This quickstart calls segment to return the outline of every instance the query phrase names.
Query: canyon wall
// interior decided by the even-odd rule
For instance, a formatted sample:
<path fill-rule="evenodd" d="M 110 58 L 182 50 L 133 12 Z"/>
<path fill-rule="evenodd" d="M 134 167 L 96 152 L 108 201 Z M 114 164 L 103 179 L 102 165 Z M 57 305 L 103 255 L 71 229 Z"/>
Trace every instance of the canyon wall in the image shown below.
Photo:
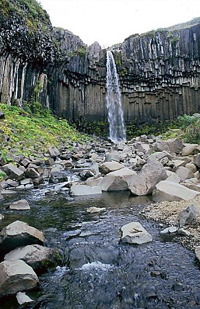
<path fill-rule="evenodd" d="M 106 50 L 101 48 L 97 42 L 90 46 L 86 46 L 79 37 L 66 30 L 53 28 L 47 14 L 35 0 L 3 0 L 0 4 L 0 102 L 24 107 L 28 105 L 32 110 L 36 101 L 52 109 L 55 113 L 72 121 L 80 121 L 84 119 L 91 121 L 107 119 L 106 100 Z M 173 119 L 179 115 L 200 112 L 200 20 L 196 19 L 189 23 L 166 29 L 162 29 L 141 35 L 136 34 L 129 37 L 123 43 L 110 47 L 114 55 L 119 75 L 122 95 L 122 104 L 126 122 L 150 122 L 169 119 Z"/>

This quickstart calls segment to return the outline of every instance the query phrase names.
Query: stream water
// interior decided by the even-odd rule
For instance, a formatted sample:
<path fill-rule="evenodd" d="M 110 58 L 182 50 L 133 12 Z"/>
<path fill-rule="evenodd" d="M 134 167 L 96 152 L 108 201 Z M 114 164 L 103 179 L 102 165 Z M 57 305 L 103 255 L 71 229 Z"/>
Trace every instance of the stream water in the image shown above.
<path fill-rule="evenodd" d="M 47 246 L 59 249 L 62 257 L 62 263 L 55 269 L 51 269 L 47 272 L 39 275 L 40 285 L 37 290 L 26 293 L 36 301 L 25 308 L 64 309 L 95 309 L 164 308 L 174 308 L 179 309 L 200 308 L 200 271 L 195 261 L 194 253 L 184 248 L 174 241 L 166 242 L 160 236 L 161 227 L 154 223 L 145 221 L 141 214 L 150 199 L 146 198 L 129 197 L 128 192 L 120 193 L 105 193 L 101 196 L 96 197 L 72 199 L 62 195 L 51 197 L 44 197 L 45 190 L 34 190 L 28 194 L 16 197 L 26 197 L 31 206 L 31 211 L 19 212 L 7 210 L 7 200 L 1 207 L 1 213 L 5 214 L 5 218 L 0 224 L 0 229 L 18 219 L 26 222 L 44 232 Z M 138 221 L 153 235 L 153 243 L 137 246 L 120 243 L 120 227 L 132 221 Z M 0 300 L 0 309 L 19 309 L 14 296 Z M 88 214 L 86 210 L 90 206 L 105 207 L 106 211 L 100 214 Z"/>

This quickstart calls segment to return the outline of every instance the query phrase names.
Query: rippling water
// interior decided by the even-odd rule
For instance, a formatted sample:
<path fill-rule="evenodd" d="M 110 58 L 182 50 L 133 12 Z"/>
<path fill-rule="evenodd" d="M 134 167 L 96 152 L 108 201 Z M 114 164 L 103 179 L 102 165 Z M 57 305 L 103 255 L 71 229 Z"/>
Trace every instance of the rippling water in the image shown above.
<path fill-rule="evenodd" d="M 40 275 L 40 285 L 38 289 L 27 294 L 36 300 L 33 304 L 24 308 L 64 309 L 108 309 L 145 308 L 149 309 L 162 308 L 174 308 L 179 309 L 200 308 L 200 270 L 196 264 L 193 252 L 187 250 L 175 242 L 164 242 L 160 236 L 160 228 L 154 223 L 145 221 L 139 214 L 148 202 L 148 198 L 130 198 L 127 193 L 112 193 L 93 198 L 68 200 L 63 196 L 57 196 L 46 198 L 42 193 L 39 200 L 39 191 L 33 191 L 31 195 L 27 197 L 31 205 L 31 211 L 20 213 L 12 211 L 6 209 L 6 201 L 2 207 L 2 212 L 5 216 L 5 220 L 0 223 L 0 228 L 18 219 L 26 222 L 36 227 L 44 232 L 47 246 L 56 248 L 61 252 L 62 262 L 58 267 Z M 139 246 L 124 244 L 120 243 L 120 227 L 132 221 L 138 221 L 153 235 L 153 242 Z M 10 297 L 0 302 L 0 308 L 4 309 L 19 308 L 14 297 Z M 88 214 L 86 209 L 93 206 L 105 207 L 106 211 L 99 214 Z"/>

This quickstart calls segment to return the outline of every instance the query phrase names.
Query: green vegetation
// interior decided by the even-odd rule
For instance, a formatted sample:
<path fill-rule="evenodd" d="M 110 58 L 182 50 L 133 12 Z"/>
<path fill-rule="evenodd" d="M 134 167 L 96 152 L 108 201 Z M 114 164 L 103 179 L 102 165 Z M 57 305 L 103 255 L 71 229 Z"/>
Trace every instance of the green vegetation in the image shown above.
<path fill-rule="evenodd" d="M 175 125 L 178 129 L 176 130 L 172 129 L 172 128 L 166 132 L 163 136 L 163 137 L 168 138 L 176 137 L 178 136 L 184 139 L 185 142 L 192 143 L 196 143 L 200 144 L 200 118 L 199 114 L 195 114 L 191 116 L 189 115 L 180 116 L 176 119 L 178 120 L 174 122 L 174 127 Z"/>
<path fill-rule="evenodd" d="M 86 48 L 87 47 L 83 46 L 82 47 L 78 49 L 73 51 L 70 55 L 71 58 L 77 55 L 79 55 L 81 57 L 85 57 L 86 53 Z"/>
<path fill-rule="evenodd" d="M 0 121 L 0 155 L 5 162 L 12 161 L 12 156 L 9 154 L 17 155 L 22 154 L 26 156 L 32 155 L 36 155 L 40 153 L 45 153 L 50 145 L 58 146 L 64 143 L 68 144 L 70 149 L 72 149 L 71 142 L 76 142 L 83 143 L 89 140 L 87 136 L 79 133 L 76 129 L 69 125 L 66 120 L 57 118 L 52 115 L 49 110 L 43 108 L 39 102 L 36 102 L 34 106 L 34 113 L 30 112 L 29 104 L 26 104 L 26 109 L 28 112 L 16 106 L 9 106 L 5 104 L 0 104 L 0 109 L 5 113 L 5 119 Z"/>

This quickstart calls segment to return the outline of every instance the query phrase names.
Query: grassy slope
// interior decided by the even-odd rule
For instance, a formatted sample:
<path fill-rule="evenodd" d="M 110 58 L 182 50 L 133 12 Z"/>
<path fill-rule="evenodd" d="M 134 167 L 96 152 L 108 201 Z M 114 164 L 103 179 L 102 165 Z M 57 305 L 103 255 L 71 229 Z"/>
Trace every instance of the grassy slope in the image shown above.
<path fill-rule="evenodd" d="M 85 135 L 81 134 L 68 124 L 66 120 L 56 118 L 48 111 L 43 110 L 35 114 L 26 112 L 19 107 L 11 106 L 4 104 L 0 104 L 0 110 L 4 112 L 5 116 L 5 120 L 0 120 L 0 155 L 5 161 L 9 161 L 9 156 L 11 152 L 16 155 L 20 154 L 24 154 L 25 156 L 34 155 L 45 153 L 50 145 L 58 146 L 65 142 L 71 150 L 72 146 L 72 142 L 78 142 L 83 143 L 89 138 Z M 5 140 L 4 136 L 8 137 L 7 141 Z M 14 149 L 14 151 L 9 150 Z"/>

